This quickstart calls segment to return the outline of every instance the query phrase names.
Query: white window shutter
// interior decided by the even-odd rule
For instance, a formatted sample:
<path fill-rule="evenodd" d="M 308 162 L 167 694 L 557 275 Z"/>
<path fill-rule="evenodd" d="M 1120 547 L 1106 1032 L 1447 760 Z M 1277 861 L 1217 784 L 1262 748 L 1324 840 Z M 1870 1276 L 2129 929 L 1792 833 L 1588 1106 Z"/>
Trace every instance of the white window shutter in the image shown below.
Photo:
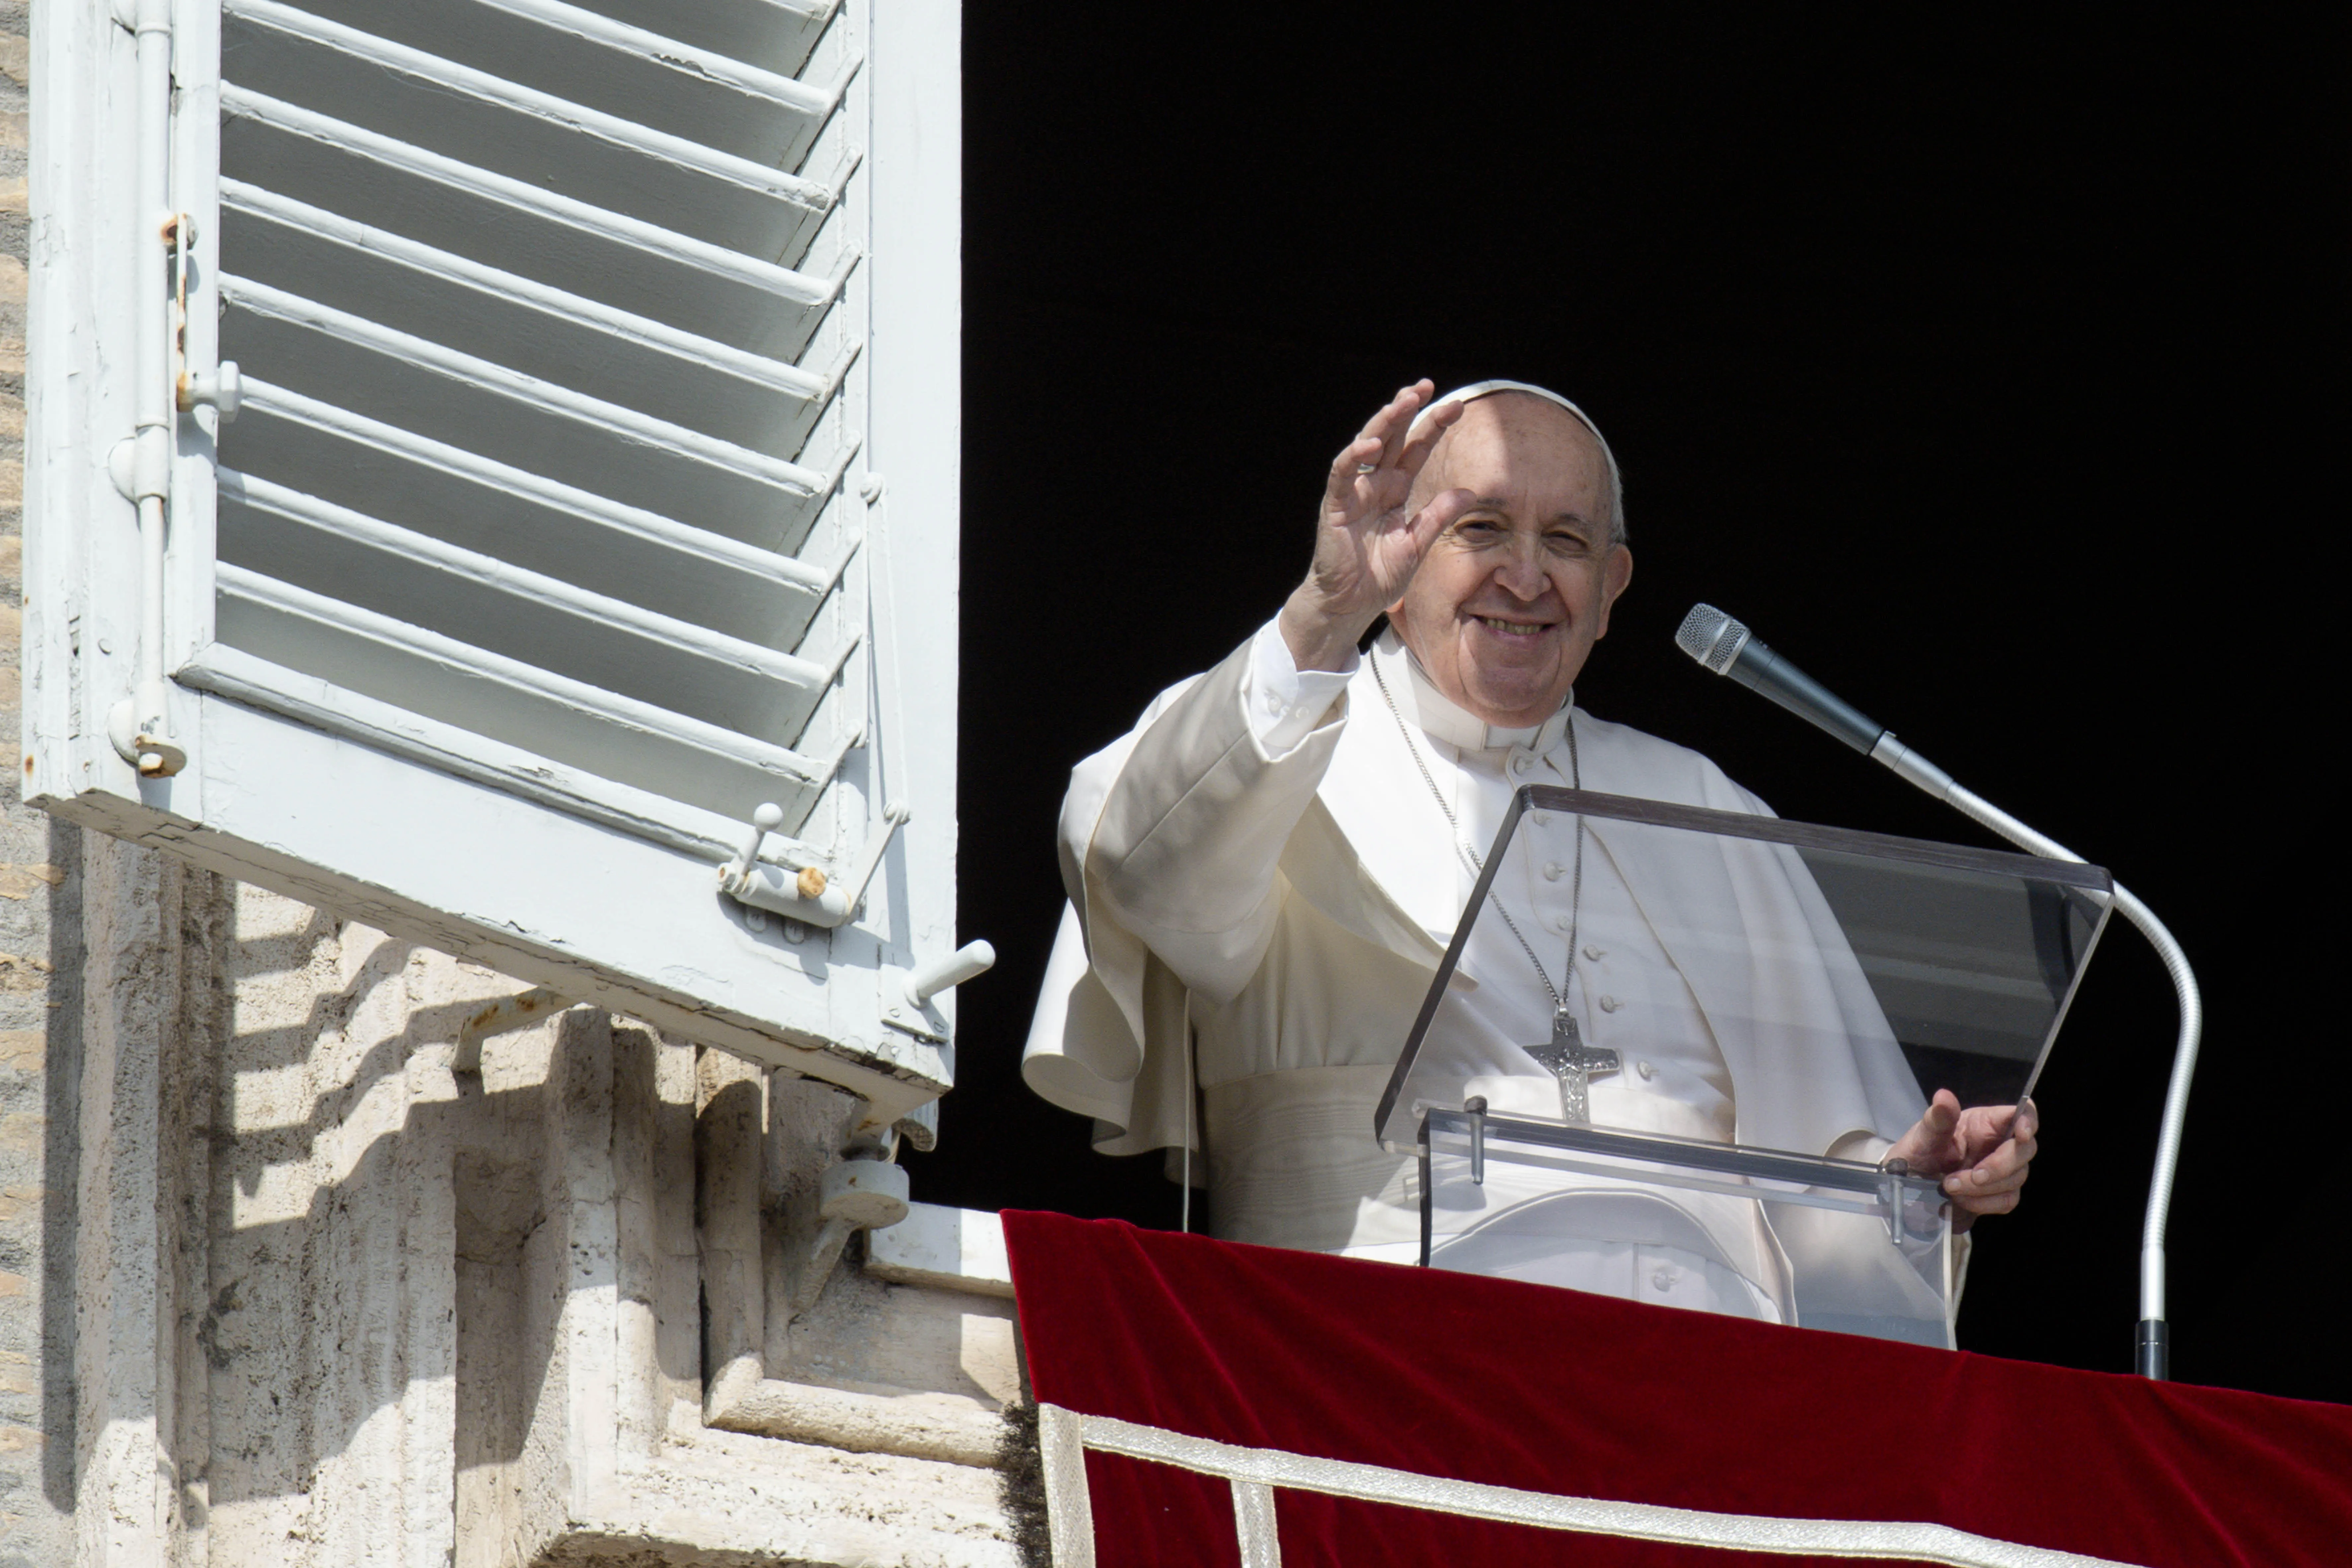
<path fill-rule="evenodd" d="M 953 950 L 959 370 L 960 37 L 956 0 L 110 0 L 38 10 L 27 500 L 26 792 L 63 815 L 704 1041 L 844 1084 L 895 1121 L 948 1086 L 952 993 L 911 998 L 910 978 Z"/>

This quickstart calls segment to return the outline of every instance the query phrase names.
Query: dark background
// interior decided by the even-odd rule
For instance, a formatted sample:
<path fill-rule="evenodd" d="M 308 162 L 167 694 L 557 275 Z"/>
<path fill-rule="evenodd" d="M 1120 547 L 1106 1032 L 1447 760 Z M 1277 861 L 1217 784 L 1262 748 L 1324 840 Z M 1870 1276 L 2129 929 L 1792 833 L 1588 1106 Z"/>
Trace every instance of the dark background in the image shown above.
<path fill-rule="evenodd" d="M 2174 1372 L 2183 1380 L 2352 1400 L 2336 1268 L 2345 1265 L 2343 920 L 2322 893 L 2336 875 L 2335 701 L 2287 693 L 2337 678 L 2334 571 L 2344 425 L 2344 37 L 2186 14 L 1906 16 L 1843 6 L 1734 12 L 1633 5 L 1189 8 L 984 4 L 967 4 L 961 914 L 965 934 L 995 942 L 998 969 L 961 992 L 959 1076 L 938 1153 L 909 1159 L 920 1198 L 1176 1223 L 1157 1158 L 1113 1162 L 1088 1152 L 1087 1126 L 1020 1087 L 1017 1060 L 1060 901 L 1052 833 L 1068 765 L 1119 733 L 1160 687 L 1214 662 L 1271 614 L 1304 565 L 1314 504 L 1330 456 L 1402 381 L 1518 377 L 1560 389 L 1594 413 L 1624 463 L 1638 572 L 1578 693 L 1590 710 L 1705 750 L 1787 816 L 1979 844 L 1981 831 L 1669 647 L 1690 603 L 1713 601 L 1980 792 L 2119 874 L 2173 926 L 2204 981 L 2210 1022 L 2171 1232 Z M 1969 1349 L 2096 1369 L 2129 1368 L 2139 1222 L 2176 1022 L 2169 986 L 2143 941 L 2120 927 L 2103 946 L 2043 1080 L 2044 1149 L 2021 1215 L 1983 1226 L 1960 1330 Z"/>

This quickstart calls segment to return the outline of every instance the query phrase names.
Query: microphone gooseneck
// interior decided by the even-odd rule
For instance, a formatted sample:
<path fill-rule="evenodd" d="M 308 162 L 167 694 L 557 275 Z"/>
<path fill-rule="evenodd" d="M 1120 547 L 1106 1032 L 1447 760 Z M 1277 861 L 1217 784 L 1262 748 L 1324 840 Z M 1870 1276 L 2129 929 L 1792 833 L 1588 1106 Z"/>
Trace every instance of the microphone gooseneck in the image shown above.
<path fill-rule="evenodd" d="M 1695 605 L 1675 633 L 1676 645 L 1713 673 L 1729 676 L 1853 746 L 1925 792 L 2038 857 L 2080 862 L 2082 858 L 1963 787 L 1948 773 L 1823 688 L 1757 639 L 1746 626 L 1712 605 Z M 2140 1313 L 2136 1333 L 2135 1367 L 2140 1374 L 2162 1381 L 2168 1373 L 2165 1242 L 2186 1109 L 2201 1037 L 2201 994 L 2184 952 L 2167 928 L 2137 897 L 2115 882 L 2115 908 L 2151 942 L 2175 985 L 2181 1021 L 2144 1221 L 2140 1261 Z"/>

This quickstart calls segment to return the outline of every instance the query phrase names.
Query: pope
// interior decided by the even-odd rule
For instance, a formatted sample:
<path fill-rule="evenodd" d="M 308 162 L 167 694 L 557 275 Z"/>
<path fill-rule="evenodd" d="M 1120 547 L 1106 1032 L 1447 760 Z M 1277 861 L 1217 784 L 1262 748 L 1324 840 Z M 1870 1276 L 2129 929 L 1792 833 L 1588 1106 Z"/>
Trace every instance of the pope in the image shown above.
<path fill-rule="evenodd" d="M 1373 1138 L 1371 1114 L 1468 892 L 1475 859 L 1519 785 L 1538 782 L 1739 812 L 1768 809 L 1699 753 L 1583 712 L 1572 689 L 1633 574 L 1619 466 L 1593 423 L 1558 394 L 1513 382 L 1483 383 L 1435 399 L 1426 380 L 1402 389 L 1335 458 L 1320 500 L 1307 572 L 1271 622 L 1214 668 L 1160 695 L 1129 735 L 1076 767 L 1061 817 L 1060 855 L 1069 901 L 1024 1058 L 1024 1079 L 1048 1100 L 1097 1120 L 1096 1146 L 1111 1154 L 1168 1150 L 1171 1174 L 1208 1188 L 1211 1229 L 1226 1237 L 1400 1259 L 1414 1255 L 1419 1224 L 1412 1163 Z M 1926 1102 L 1892 1047 L 1822 1060 L 1801 1095 L 1773 1090 L 1725 1021 L 1679 986 L 1659 1005 L 1689 1013 L 1685 1055 L 1593 1087 L 1595 1109 L 1685 1135 L 1875 1161 L 1939 1176 L 1958 1228 L 2014 1207 L 2036 1152 L 2032 1105 L 1963 1108 L 1948 1089 Z M 1747 1310 L 1707 1289 L 1708 1273 L 1754 1274 L 1737 1247 L 1695 1243 L 1625 1278 L 1691 1279 L 1689 1304 Z M 1579 870 L 1578 912 L 1635 903 L 1608 854 Z M 1560 893 L 1531 879 L 1512 899 L 1532 912 Z M 1567 986 L 1592 983 L 1573 950 Z"/>

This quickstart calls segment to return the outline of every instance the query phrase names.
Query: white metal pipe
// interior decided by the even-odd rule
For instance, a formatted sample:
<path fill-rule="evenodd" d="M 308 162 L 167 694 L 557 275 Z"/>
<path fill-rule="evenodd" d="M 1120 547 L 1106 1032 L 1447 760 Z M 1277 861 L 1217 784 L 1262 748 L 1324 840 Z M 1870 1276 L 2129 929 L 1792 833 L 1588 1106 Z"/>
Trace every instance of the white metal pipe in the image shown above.
<path fill-rule="evenodd" d="M 2159 1378 L 2167 1375 L 2166 1237 L 2187 1108 L 2201 1039 L 2202 995 L 2184 951 L 2161 921 L 2138 898 L 2119 883 L 2113 886 L 2116 911 L 2141 931 L 2154 948 L 2177 989 L 2179 1028 L 2144 1219 L 2140 1259 L 2138 1372 Z M 1898 775 L 2031 853 L 2044 858 L 2083 863 L 2083 858 L 1957 784 L 1951 776 L 1895 739 L 1891 731 L 1884 734 L 1870 754 Z"/>
<path fill-rule="evenodd" d="M 164 624 L 167 502 L 176 391 L 171 367 L 171 250 L 165 242 L 170 218 L 172 0 L 138 0 L 133 19 L 138 83 L 133 287 L 135 290 L 134 490 L 139 517 L 141 560 L 140 631 L 133 698 L 135 727 L 142 734 L 164 734 Z M 162 755 L 143 751 L 137 760 L 142 773 L 161 771 Z"/>

